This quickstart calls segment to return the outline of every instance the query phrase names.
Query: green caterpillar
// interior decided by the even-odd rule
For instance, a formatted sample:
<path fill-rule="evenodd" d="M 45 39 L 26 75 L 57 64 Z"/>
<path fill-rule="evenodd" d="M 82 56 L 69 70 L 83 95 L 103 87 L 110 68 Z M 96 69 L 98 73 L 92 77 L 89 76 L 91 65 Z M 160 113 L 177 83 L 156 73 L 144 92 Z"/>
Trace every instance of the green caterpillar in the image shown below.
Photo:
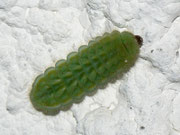
<path fill-rule="evenodd" d="M 79 48 L 78 52 L 72 52 L 67 56 L 67 60 L 59 60 L 55 65 L 55 67 L 50 67 L 42 74 L 37 77 L 32 85 L 32 89 L 30 93 L 30 99 L 34 107 L 38 110 L 44 113 L 48 113 L 57 112 L 61 109 L 65 108 L 75 102 L 78 102 L 82 100 L 84 96 L 95 91 L 97 87 L 108 82 L 114 76 L 119 73 L 121 74 L 129 70 L 131 66 L 133 66 L 137 58 L 138 58 L 139 50 L 142 44 L 142 37 L 138 36 L 126 31 L 121 33 L 115 30 L 111 33 L 105 33 L 102 37 L 98 37 L 93 40 L 89 42 L 88 46 L 84 45 Z"/>

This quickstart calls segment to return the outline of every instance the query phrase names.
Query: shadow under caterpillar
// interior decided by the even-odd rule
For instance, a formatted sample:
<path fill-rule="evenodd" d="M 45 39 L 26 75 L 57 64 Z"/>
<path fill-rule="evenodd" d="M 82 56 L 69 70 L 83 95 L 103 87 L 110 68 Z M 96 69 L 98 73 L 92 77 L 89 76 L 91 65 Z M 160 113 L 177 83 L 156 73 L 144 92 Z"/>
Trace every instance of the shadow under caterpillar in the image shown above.
<path fill-rule="evenodd" d="M 49 115 L 53 115 L 57 114 L 60 110 L 64 110 L 68 109 L 73 103 L 77 103 L 82 101 L 85 96 L 96 91 L 99 87 L 104 85 L 108 83 L 113 78 L 119 74 L 121 75 L 129 70 L 134 64 L 139 54 L 139 49 L 141 46 L 143 41 L 141 37 L 137 35 L 133 35 L 132 33 L 125 31 L 121 33 L 115 30 L 111 33 L 106 33 L 102 36 L 90 41 L 87 46 L 85 45 L 79 47 L 78 52 L 72 52 L 67 56 L 67 60 L 59 60 L 55 65 L 55 67 L 51 67 L 45 70 L 45 72 L 37 77 L 32 85 L 32 89 L 30 93 L 30 99 L 33 105 L 37 110 L 41 111 L 45 114 Z"/>

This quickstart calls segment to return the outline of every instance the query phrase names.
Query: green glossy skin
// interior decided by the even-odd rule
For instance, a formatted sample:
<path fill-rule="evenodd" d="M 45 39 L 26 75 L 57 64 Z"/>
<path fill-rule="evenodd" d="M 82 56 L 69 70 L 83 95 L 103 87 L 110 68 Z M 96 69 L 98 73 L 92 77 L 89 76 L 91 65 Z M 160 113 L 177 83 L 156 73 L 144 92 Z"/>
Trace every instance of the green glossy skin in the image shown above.
<path fill-rule="evenodd" d="M 116 74 L 119 73 L 123 73 L 129 69 L 135 62 L 138 56 L 140 47 L 136 40 L 134 35 L 128 32 L 123 32 L 121 33 L 117 31 L 113 31 L 112 33 L 106 33 L 101 37 L 97 37 L 96 39 L 89 42 L 88 46 L 81 46 L 77 52 L 73 52 L 68 55 L 66 60 L 61 60 L 56 63 L 55 67 L 50 67 L 42 74 L 37 77 L 33 84 L 31 93 L 30 94 L 30 98 L 33 105 L 36 109 L 45 112 L 59 110 L 73 103 L 74 102 L 81 101 L 85 95 L 96 90 L 97 87 L 105 82 L 106 82 Z"/>

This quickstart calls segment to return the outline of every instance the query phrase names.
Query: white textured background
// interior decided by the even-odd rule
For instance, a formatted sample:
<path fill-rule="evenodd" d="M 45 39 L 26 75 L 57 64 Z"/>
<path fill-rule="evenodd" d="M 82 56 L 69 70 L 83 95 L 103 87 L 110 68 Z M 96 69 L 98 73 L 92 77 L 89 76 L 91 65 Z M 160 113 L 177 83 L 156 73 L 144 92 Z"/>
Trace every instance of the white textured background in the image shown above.
<path fill-rule="evenodd" d="M 0 0 L 0 135 L 180 135 L 180 35 L 180 0 Z M 32 84 L 36 76 L 44 71 L 48 67 L 53 65 L 58 60 L 66 57 L 69 52 L 76 51 L 80 45 L 85 44 L 94 37 L 101 35 L 105 32 L 109 32 L 116 28 L 121 31 L 128 30 L 143 37 L 144 41 L 140 56 L 134 67 L 121 79 L 114 84 L 109 84 L 105 89 L 99 90 L 93 97 L 86 97 L 84 101 L 79 104 L 74 104 L 71 109 L 65 112 L 61 112 L 55 116 L 47 116 L 35 110 L 30 103 L 28 95 Z"/>

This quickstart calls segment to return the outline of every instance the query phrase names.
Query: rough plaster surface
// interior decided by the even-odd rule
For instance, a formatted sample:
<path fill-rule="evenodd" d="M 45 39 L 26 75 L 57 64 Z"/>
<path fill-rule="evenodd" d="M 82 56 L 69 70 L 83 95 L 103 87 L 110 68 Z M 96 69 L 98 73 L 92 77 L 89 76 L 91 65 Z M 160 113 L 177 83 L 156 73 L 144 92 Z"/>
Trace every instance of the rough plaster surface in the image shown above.
<path fill-rule="evenodd" d="M 180 0 L 82 0 L 0 0 L 0 135 L 180 135 L 180 36 Z M 76 51 L 80 45 L 85 44 L 94 37 L 101 35 L 105 32 L 109 32 L 116 28 L 121 31 L 128 30 L 143 37 L 144 41 L 140 56 L 136 64 L 122 79 L 118 80 L 113 84 L 109 84 L 105 89 L 99 90 L 93 97 L 86 97 L 84 101 L 79 104 L 74 104 L 70 110 L 64 112 L 62 111 L 55 116 L 47 116 L 35 110 L 30 103 L 28 95 L 32 84 L 36 76 L 44 71 L 48 67 L 53 65 L 58 60 L 66 57 L 69 52 Z"/>

